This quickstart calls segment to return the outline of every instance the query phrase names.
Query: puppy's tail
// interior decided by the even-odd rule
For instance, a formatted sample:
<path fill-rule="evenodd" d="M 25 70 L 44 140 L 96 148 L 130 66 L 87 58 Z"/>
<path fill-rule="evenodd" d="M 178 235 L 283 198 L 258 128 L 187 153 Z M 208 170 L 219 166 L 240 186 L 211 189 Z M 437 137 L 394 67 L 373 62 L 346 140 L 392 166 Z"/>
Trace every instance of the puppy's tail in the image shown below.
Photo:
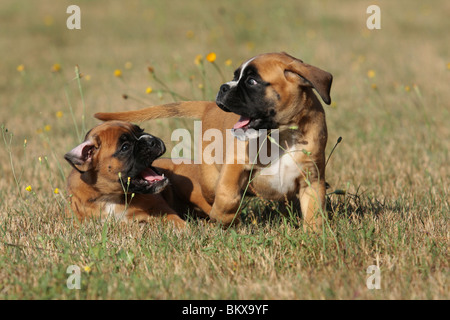
<path fill-rule="evenodd" d="M 182 102 L 178 102 L 161 105 L 153 106 L 139 110 L 122 112 L 104 113 L 97 113 L 93 116 L 101 121 L 118 120 L 133 122 L 142 122 L 148 120 L 162 118 L 201 118 L 207 108 L 217 107 L 214 101 L 184 101 Z"/>

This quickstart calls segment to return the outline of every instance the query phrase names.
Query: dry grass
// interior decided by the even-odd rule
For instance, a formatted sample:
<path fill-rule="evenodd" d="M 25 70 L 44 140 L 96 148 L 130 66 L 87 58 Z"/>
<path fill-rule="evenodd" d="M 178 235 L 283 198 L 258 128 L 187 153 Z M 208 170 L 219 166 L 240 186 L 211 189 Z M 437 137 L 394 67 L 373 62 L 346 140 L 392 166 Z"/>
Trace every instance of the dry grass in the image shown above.
<path fill-rule="evenodd" d="M 449 125 L 450 77 L 448 48 L 450 23 L 446 14 L 450 9 L 448 1 L 435 1 L 432 6 L 419 1 L 381 3 L 382 30 L 368 31 L 365 24 L 368 1 L 318 1 L 301 3 L 297 1 L 258 1 L 236 2 L 167 1 L 81 2 L 82 30 L 70 31 L 65 28 L 67 3 L 60 1 L 8 1 L 0 4 L 0 49 L 3 53 L 0 63 L 0 124 L 4 125 L 0 159 L 0 298 L 9 299 L 145 299 L 448 299 L 449 262 Z M 330 194 L 330 229 L 320 236 L 303 233 L 296 212 L 286 218 L 255 200 L 245 209 L 243 225 L 227 232 L 193 220 L 187 232 L 175 233 L 156 223 L 148 226 L 89 223 L 78 228 L 62 217 L 65 192 L 65 177 L 70 169 L 61 156 L 79 141 L 69 109 L 69 101 L 81 136 L 83 102 L 86 107 L 85 128 L 97 123 L 90 115 L 99 111 L 129 110 L 152 104 L 173 101 L 174 97 L 146 69 L 151 65 L 160 80 L 175 92 L 189 99 L 212 99 L 223 78 L 213 65 L 205 60 L 200 67 L 193 62 L 197 54 L 217 53 L 216 64 L 228 81 L 239 63 L 258 53 L 284 50 L 333 74 L 332 107 L 326 107 L 329 135 L 328 153 L 339 136 L 344 137 L 327 166 L 327 180 L 334 189 L 347 189 L 347 195 Z M 144 125 L 148 131 L 160 136 L 170 145 L 170 129 L 192 123 L 176 121 L 156 121 Z M 66 268 L 73 264 L 83 268 L 81 290 L 68 290 Z M 378 265 L 381 270 L 381 290 L 367 290 L 368 265 Z M 76 64 L 81 68 L 82 100 L 74 70 Z M 50 71 L 57 62 L 62 68 L 56 72 Z M 116 69 L 122 70 L 122 77 L 113 77 Z M 154 92 L 145 93 L 149 85 Z"/>

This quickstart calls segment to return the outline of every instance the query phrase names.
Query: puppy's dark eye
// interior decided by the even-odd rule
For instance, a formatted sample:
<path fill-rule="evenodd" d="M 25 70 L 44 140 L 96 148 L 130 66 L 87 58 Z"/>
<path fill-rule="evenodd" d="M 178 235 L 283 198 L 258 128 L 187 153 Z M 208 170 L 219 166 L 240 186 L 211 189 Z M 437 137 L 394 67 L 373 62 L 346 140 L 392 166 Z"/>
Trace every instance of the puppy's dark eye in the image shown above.
<path fill-rule="evenodd" d="M 248 78 L 247 80 L 247 84 L 253 86 L 258 84 L 258 82 L 253 78 Z"/>
<path fill-rule="evenodd" d="M 120 150 L 121 152 L 125 152 L 131 149 L 131 144 L 129 143 L 124 143 L 121 148 Z"/>

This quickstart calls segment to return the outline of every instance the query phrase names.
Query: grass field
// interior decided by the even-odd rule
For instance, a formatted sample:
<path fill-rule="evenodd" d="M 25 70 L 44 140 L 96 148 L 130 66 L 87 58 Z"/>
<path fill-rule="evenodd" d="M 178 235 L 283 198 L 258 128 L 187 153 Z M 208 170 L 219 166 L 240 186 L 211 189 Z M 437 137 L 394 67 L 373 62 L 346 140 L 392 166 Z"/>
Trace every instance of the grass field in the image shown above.
<path fill-rule="evenodd" d="M 0 7 L 0 119 L 2 134 L 0 150 L 0 299 L 449 299 L 449 233 L 450 57 L 449 53 L 450 5 L 449 1 L 263 1 L 76 1 L 81 9 L 81 30 L 68 30 L 66 26 L 68 1 L 32 1 L 2 0 Z M 244 211 L 242 224 L 227 231 L 193 219 L 185 232 L 175 232 L 157 222 L 147 225 L 89 222 L 78 228 L 64 217 L 65 179 L 71 168 L 62 158 L 97 121 L 92 116 L 95 112 L 129 110 L 176 100 L 214 99 L 221 82 L 231 80 L 234 68 L 255 54 L 274 51 L 285 51 L 333 74 L 332 104 L 326 108 L 329 137 L 327 156 L 339 136 L 343 138 L 327 165 L 331 218 L 324 234 L 305 233 L 297 214 L 285 217 L 277 213 L 275 205 L 259 200 L 249 202 Z M 148 131 L 162 138 L 170 148 L 171 129 L 182 126 L 191 127 L 191 121 L 163 120 L 143 124 Z M 366 7 L 377 3 L 381 9 L 381 30 L 368 30 Z M 365 283 L 370 275 L 366 271 L 371 264 L 380 267 L 381 289 L 369 290 Z M 72 265 L 81 268 L 81 290 L 69 290 L 67 268 Z M 210 63 L 205 57 L 211 52 L 216 53 L 217 59 Z M 76 65 L 82 74 L 77 80 Z M 155 77 L 147 70 L 153 68 Z"/>

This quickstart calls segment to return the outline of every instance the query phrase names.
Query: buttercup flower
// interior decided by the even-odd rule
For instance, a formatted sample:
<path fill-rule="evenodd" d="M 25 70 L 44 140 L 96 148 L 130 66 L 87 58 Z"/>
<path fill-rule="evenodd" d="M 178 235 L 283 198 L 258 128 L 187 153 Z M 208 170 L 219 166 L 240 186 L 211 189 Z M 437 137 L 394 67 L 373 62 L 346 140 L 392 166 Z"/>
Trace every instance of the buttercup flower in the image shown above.
<path fill-rule="evenodd" d="M 24 189 L 29 192 L 33 191 L 32 190 L 32 189 L 31 185 L 28 186 Z"/>
<path fill-rule="evenodd" d="M 216 54 L 213 52 L 209 53 L 206 57 L 206 60 L 212 63 L 213 62 L 216 60 Z"/>

